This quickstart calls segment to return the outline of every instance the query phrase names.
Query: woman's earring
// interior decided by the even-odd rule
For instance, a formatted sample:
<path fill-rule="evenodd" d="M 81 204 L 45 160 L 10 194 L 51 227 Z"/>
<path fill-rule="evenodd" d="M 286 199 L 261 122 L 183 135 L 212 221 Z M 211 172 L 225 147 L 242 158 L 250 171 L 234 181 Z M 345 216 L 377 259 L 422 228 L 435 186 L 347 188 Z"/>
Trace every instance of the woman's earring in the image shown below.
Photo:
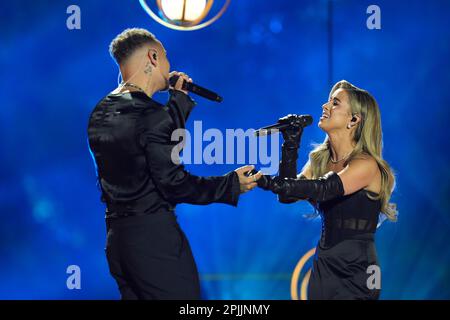
<path fill-rule="evenodd" d="M 348 123 L 347 128 L 350 129 L 351 127 L 350 123 L 349 125 Z"/>

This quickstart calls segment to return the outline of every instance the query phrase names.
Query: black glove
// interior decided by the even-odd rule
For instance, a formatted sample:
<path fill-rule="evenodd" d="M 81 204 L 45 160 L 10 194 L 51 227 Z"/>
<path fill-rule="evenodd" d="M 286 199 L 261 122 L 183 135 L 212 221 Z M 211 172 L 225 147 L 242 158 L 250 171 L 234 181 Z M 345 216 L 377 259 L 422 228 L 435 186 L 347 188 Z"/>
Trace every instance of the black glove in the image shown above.
<path fill-rule="evenodd" d="M 282 134 L 284 141 L 283 146 L 284 148 L 293 149 L 298 149 L 300 142 L 303 129 L 302 127 L 292 125 L 286 128 L 287 129 L 280 130 Z M 284 117 L 283 117 L 278 120 L 278 123 L 293 123 L 297 116 L 293 115 L 290 114 Z"/>
<path fill-rule="evenodd" d="M 298 151 L 300 144 L 301 137 L 303 132 L 303 128 L 299 126 L 292 125 L 282 130 L 281 131 L 284 141 L 282 147 L 282 156 L 280 164 L 280 176 L 282 177 L 295 178 L 297 174 L 297 167 Z M 288 115 L 284 117 L 279 119 L 278 123 L 292 123 L 298 117 L 294 115 Z"/>
<path fill-rule="evenodd" d="M 331 171 L 317 179 L 311 180 L 287 178 L 282 178 L 278 176 L 273 177 L 265 175 L 260 178 L 257 182 L 259 187 L 265 190 L 269 190 L 276 194 L 281 195 L 284 197 L 294 197 L 300 199 L 307 199 L 320 202 L 330 200 L 344 195 L 344 190 L 342 182 L 338 174 Z"/>
<path fill-rule="evenodd" d="M 298 152 L 300 144 L 301 136 L 303 132 L 303 127 L 293 125 L 297 117 L 294 115 L 288 115 L 278 120 L 279 123 L 289 123 L 293 124 L 281 131 L 284 141 L 282 145 L 282 151 L 281 160 L 279 166 L 279 176 L 282 178 L 296 178 L 297 174 L 297 166 Z M 299 198 L 288 197 L 283 195 L 284 194 L 279 194 L 278 199 L 281 203 L 291 203 L 296 202 Z"/>

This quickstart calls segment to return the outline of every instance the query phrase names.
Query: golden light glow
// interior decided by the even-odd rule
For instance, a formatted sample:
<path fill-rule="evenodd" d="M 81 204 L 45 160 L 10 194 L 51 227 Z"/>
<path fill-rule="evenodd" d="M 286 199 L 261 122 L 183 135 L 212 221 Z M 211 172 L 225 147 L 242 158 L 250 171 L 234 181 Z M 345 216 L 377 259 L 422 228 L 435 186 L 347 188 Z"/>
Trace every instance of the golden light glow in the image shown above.
<path fill-rule="evenodd" d="M 161 0 L 161 8 L 165 16 L 170 20 L 187 21 L 191 22 L 196 20 L 201 17 L 206 7 L 206 0 Z"/>
<path fill-rule="evenodd" d="M 296 266 L 293 272 L 291 280 L 291 300 L 299 300 L 298 293 L 298 284 L 300 275 L 303 268 L 306 263 L 315 253 L 315 248 L 311 248 L 306 254 L 301 257 Z M 301 283 L 301 300 L 307 300 L 307 289 L 311 273 L 311 269 L 309 269 Z"/>
<path fill-rule="evenodd" d="M 307 290 L 309 282 L 309 281 L 311 274 L 311 269 L 309 269 L 305 275 L 301 284 L 300 293 L 301 294 L 300 299 L 303 300 L 307 300 Z"/>

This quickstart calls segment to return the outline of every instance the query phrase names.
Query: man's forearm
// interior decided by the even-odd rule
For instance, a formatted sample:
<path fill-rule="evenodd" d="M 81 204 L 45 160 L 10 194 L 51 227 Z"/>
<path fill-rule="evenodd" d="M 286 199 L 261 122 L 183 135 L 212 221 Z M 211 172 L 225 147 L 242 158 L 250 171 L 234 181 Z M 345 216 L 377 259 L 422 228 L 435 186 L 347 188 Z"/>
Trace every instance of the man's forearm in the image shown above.
<path fill-rule="evenodd" d="M 223 203 L 237 206 L 240 193 L 239 179 L 235 172 L 231 172 L 223 176 L 203 177 L 192 175 L 185 171 L 183 178 L 178 174 L 171 178 L 162 178 L 157 181 L 159 189 L 167 200 L 174 203 L 186 203 L 203 205 L 213 203 Z"/>
<path fill-rule="evenodd" d="M 196 104 L 194 100 L 189 96 L 182 92 L 177 90 L 170 90 L 170 96 L 167 105 L 169 109 L 173 114 L 178 128 L 184 128 L 187 120 L 191 112 Z"/>

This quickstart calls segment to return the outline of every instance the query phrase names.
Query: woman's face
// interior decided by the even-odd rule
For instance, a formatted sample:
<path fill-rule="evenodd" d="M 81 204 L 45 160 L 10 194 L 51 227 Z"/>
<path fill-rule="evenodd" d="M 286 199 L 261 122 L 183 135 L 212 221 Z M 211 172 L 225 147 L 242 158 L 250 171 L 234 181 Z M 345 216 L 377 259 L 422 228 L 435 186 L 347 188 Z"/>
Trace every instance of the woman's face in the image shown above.
<path fill-rule="evenodd" d="M 351 108 L 347 92 L 341 88 L 335 91 L 332 95 L 329 101 L 322 106 L 322 115 L 319 121 L 318 125 L 323 131 L 328 132 L 338 129 L 345 129 L 352 118 L 351 113 Z"/>

